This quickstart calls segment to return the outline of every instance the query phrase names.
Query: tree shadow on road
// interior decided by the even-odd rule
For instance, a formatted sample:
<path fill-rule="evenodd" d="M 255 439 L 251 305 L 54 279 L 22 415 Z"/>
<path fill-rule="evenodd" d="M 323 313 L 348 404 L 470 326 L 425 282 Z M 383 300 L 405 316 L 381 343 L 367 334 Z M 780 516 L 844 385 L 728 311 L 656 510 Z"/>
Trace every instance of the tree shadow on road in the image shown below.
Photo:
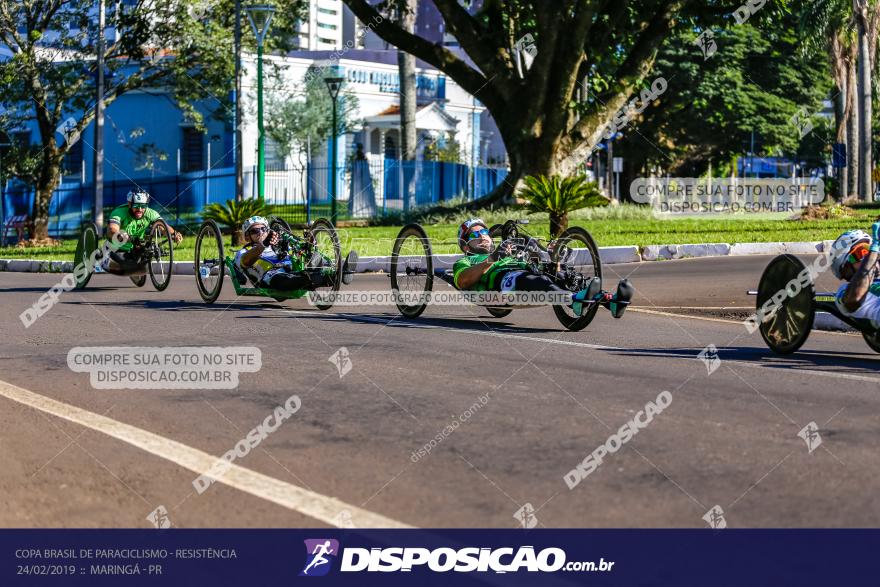
<path fill-rule="evenodd" d="M 219 312 L 227 310 L 252 310 L 263 306 L 267 309 L 280 310 L 289 309 L 274 301 L 260 298 L 251 303 L 237 301 L 230 303 L 218 302 L 210 305 L 201 302 L 182 300 L 83 300 L 67 299 L 62 297 L 61 302 L 65 304 L 116 307 L 127 307 L 135 309 L 149 309 L 165 311 L 200 311 Z"/>
<path fill-rule="evenodd" d="M 770 369 L 789 370 L 813 370 L 820 368 L 830 373 L 877 375 L 880 368 L 880 356 L 874 355 L 866 346 L 866 352 L 862 353 L 849 351 L 824 351 L 802 350 L 787 356 L 777 355 L 764 348 L 740 346 L 718 347 L 718 357 L 722 363 L 726 360 L 753 364 Z M 680 347 L 682 348 L 634 348 L 630 349 L 616 348 L 608 351 L 623 356 L 682 358 L 700 360 L 699 355 L 703 349 Z"/>
<path fill-rule="evenodd" d="M 517 326 L 513 323 L 490 317 L 470 317 L 466 316 L 458 317 L 427 317 L 423 316 L 416 319 L 409 319 L 395 312 L 363 314 L 315 310 L 314 314 L 309 315 L 297 314 L 296 318 L 317 319 L 386 325 L 390 327 L 417 328 L 429 329 L 436 328 L 446 328 L 464 331 L 495 332 L 502 334 L 516 334 L 566 332 L 561 328 L 538 328 Z M 277 316 L 265 316 L 265 318 L 277 318 Z"/>
<path fill-rule="evenodd" d="M 53 286 L 43 286 L 41 287 L 22 287 L 4 288 L 0 289 L 0 293 L 45 293 Z M 118 287 L 91 287 L 86 290 L 72 290 L 70 291 L 82 294 L 88 291 L 101 292 L 118 290 Z M 138 289 L 132 284 L 131 289 Z"/>

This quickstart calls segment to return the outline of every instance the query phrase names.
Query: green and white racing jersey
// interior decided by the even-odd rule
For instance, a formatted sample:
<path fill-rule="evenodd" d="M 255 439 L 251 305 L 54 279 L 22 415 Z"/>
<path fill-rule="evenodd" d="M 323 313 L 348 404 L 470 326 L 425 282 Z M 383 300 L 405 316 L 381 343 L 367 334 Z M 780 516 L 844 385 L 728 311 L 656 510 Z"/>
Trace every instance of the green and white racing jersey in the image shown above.
<path fill-rule="evenodd" d="M 130 207 L 126 204 L 117 207 L 111 212 L 108 223 L 114 223 L 119 225 L 121 231 L 125 232 L 132 238 L 137 238 L 142 239 L 146 236 L 148 228 L 152 223 L 161 218 L 160 214 L 154 210 L 147 208 L 143 216 L 139 219 L 134 218 L 131 214 Z M 127 242 L 118 248 L 119 251 L 126 252 L 132 249 L 132 243 Z"/>
<path fill-rule="evenodd" d="M 235 254 L 234 263 L 257 287 L 265 287 L 274 275 L 283 272 L 295 272 L 304 270 L 302 259 L 297 256 L 283 255 L 270 246 L 265 248 L 258 259 L 249 267 L 244 267 L 241 263 L 241 257 L 255 246 L 251 243 L 244 246 Z"/>
<path fill-rule="evenodd" d="M 500 259 L 494 263 L 482 276 L 480 281 L 475 286 L 469 289 L 476 291 L 494 291 L 499 289 L 499 285 L 503 276 L 510 271 L 516 271 L 528 269 L 527 264 L 514 258 L 509 257 Z M 480 254 L 476 255 L 467 255 L 455 262 L 453 268 L 454 284 L 458 288 L 458 281 L 460 273 L 464 270 L 487 260 L 489 256 L 488 254 Z"/>
<path fill-rule="evenodd" d="M 864 320 L 874 327 L 880 327 L 880 280 L 876 280 L 869 286 L 869 290 L 859 308 L 854 312 L 849 312 L 842 303 L 843 298 L 850 284 L 846 283 L 841 286 L 836 295 L 836 305 L 843 315 L 859 320 Z"/>

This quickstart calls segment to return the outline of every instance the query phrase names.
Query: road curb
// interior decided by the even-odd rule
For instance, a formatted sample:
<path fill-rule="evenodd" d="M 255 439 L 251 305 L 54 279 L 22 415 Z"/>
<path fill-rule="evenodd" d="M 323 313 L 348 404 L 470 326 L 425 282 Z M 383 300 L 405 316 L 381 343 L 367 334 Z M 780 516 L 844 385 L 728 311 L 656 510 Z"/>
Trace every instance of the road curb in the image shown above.
<path fill-rule="evenodd" d="M 805 255 L 822 253 L 832 241 L 807 242 L 736 243 L 732 244 L 721 243 L 650 245 L 642 247 L 628 246 L 599 247 L 599 252 L 602 263 L 607 265 L 645 261 L 668 260 L 705 257 L 786 254 Z M 73 268 L 71 262 L 19 259 L 0 259 L 0 271 L 23 272 L 70 272 Z M 389 272 L 391 256 L 361 256 L 358 265 L 358 272 Z M 456 254 L 439 254 L 433 256 L 435 269 L 442 268 L 451 268 L 460 255 Z M 174 274 L 193 274 L 193 261 L 188 261 L 174 262 Z"/>
<path fill-rule="evenodd" d="M 724 256 L 730 255 L 731 245 L 724 243 L 710 243 L 712 244 L 649 245 L 642 248 L 641 253 L 641 260 L 650 261 L 663 259 L 668 260 L 693 257 Z"/>

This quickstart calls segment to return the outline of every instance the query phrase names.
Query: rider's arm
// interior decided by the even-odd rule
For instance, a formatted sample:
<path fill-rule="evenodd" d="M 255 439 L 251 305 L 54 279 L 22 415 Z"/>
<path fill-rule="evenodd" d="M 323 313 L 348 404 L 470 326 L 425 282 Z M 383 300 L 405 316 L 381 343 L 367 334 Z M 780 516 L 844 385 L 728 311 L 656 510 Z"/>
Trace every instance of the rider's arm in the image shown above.
<path fill-rule="evenodd" d="M 162 218 L 160 213 L 156 211 L 151 208 L 148 208 L 145 213 L 145 216 L 151 225 Z M 173 238 L 175 242 L 179 242 L 183 240 L 183 235 L 177 231 L 172 227 L 166 223 L 168 227 L 169 236 Z"/>
<path fill-rule="evenodd" d="M 868 256 L 864 258 L 851 281 L 842 299 L 842 303 L 848 312 L 855 312 L 862 305 L 877 272 L 877 263 L 880 258 L 880 252 L 875 252 L 871 251 Z"/>
<path fill-rule="evenodd" d="M 863 259 L 849 285 L 841 301 L 847 311 L 854 312 L 858 310 L 862 304 L 877 273 L 877 264 L 880 257 L 880 221 L 872 224 L 872 239 L 868 256 Z"/>
<path fill-rule="evenodd" d="M 240 262 L 243 267 L 251 267 L 261 256 L 266 247 L 261 243 L 252 245 L 254 246 L 240 257 Z"/>
<path fill-rule="evenodd" d="M 494 263 L 488 258 L 487 260 L 469 267 L 460 271 L 456 277 L 456 284 L 459 289 L 469 289 L 478 284 L 483 274 L 485 274 Z"/>

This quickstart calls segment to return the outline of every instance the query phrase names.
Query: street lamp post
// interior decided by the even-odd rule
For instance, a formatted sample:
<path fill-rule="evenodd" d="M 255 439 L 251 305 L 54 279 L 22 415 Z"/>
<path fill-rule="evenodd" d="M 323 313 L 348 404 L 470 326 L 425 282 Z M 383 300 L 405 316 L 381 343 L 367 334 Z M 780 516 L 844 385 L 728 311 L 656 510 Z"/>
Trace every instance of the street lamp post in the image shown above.
<path fill-rule="evenodd" d="M 262 201 L 265 195 L 265 143 L 263 117 L 263 98 L 262 65 L 263 45 L 265 37 L 268 32 L 275 9 L 272 5 L 267 4 L 247 5 L 248 17 L 257 41 L 257 73 L 258 127 L 258 198 Z"/>
<path fill-rule="evenodd" d="M 235 201 L 243 200 L 243 179 L 241 131 L 242 116 L 241 99 L 241 0 L 235 0 L 234 5 L 235 14 L 234 25 L 234 90 L 233 137 L 235 172 Z"/>
<path fill-rule="evenodd" d="M 93 181 L 94 185 L 93 221 L 97 226 L 99 230 L 103 230 L 104 226 L 103 211 L 103 199 L 104 127 L 104 50 L 105 4 L 104 0 L 98 0 L 98 36 L 96 58 L 95 114 L 94 137 Z"/>
<path fill-rule="evenodd" d="M 324 78 L 327 87 L 332 100 L 332 119 L 331 142 L 331 220 L 335 227 L 337 220 L 337 138 L 338 133 L 337 110 L 337 100 L 342 85 L 344 81 L 344 77 L 329 76 Z"/>
<path fill-rule="evenodd" d="M 4 158 L 5 150 L 12 146 L 4 132 L 0 132 L 0 231 L 5 223 L 5 191 L 6 175 L 4 167 Z M 0 246 L 4 245 L 5 233 L 0 234 Z"/>

